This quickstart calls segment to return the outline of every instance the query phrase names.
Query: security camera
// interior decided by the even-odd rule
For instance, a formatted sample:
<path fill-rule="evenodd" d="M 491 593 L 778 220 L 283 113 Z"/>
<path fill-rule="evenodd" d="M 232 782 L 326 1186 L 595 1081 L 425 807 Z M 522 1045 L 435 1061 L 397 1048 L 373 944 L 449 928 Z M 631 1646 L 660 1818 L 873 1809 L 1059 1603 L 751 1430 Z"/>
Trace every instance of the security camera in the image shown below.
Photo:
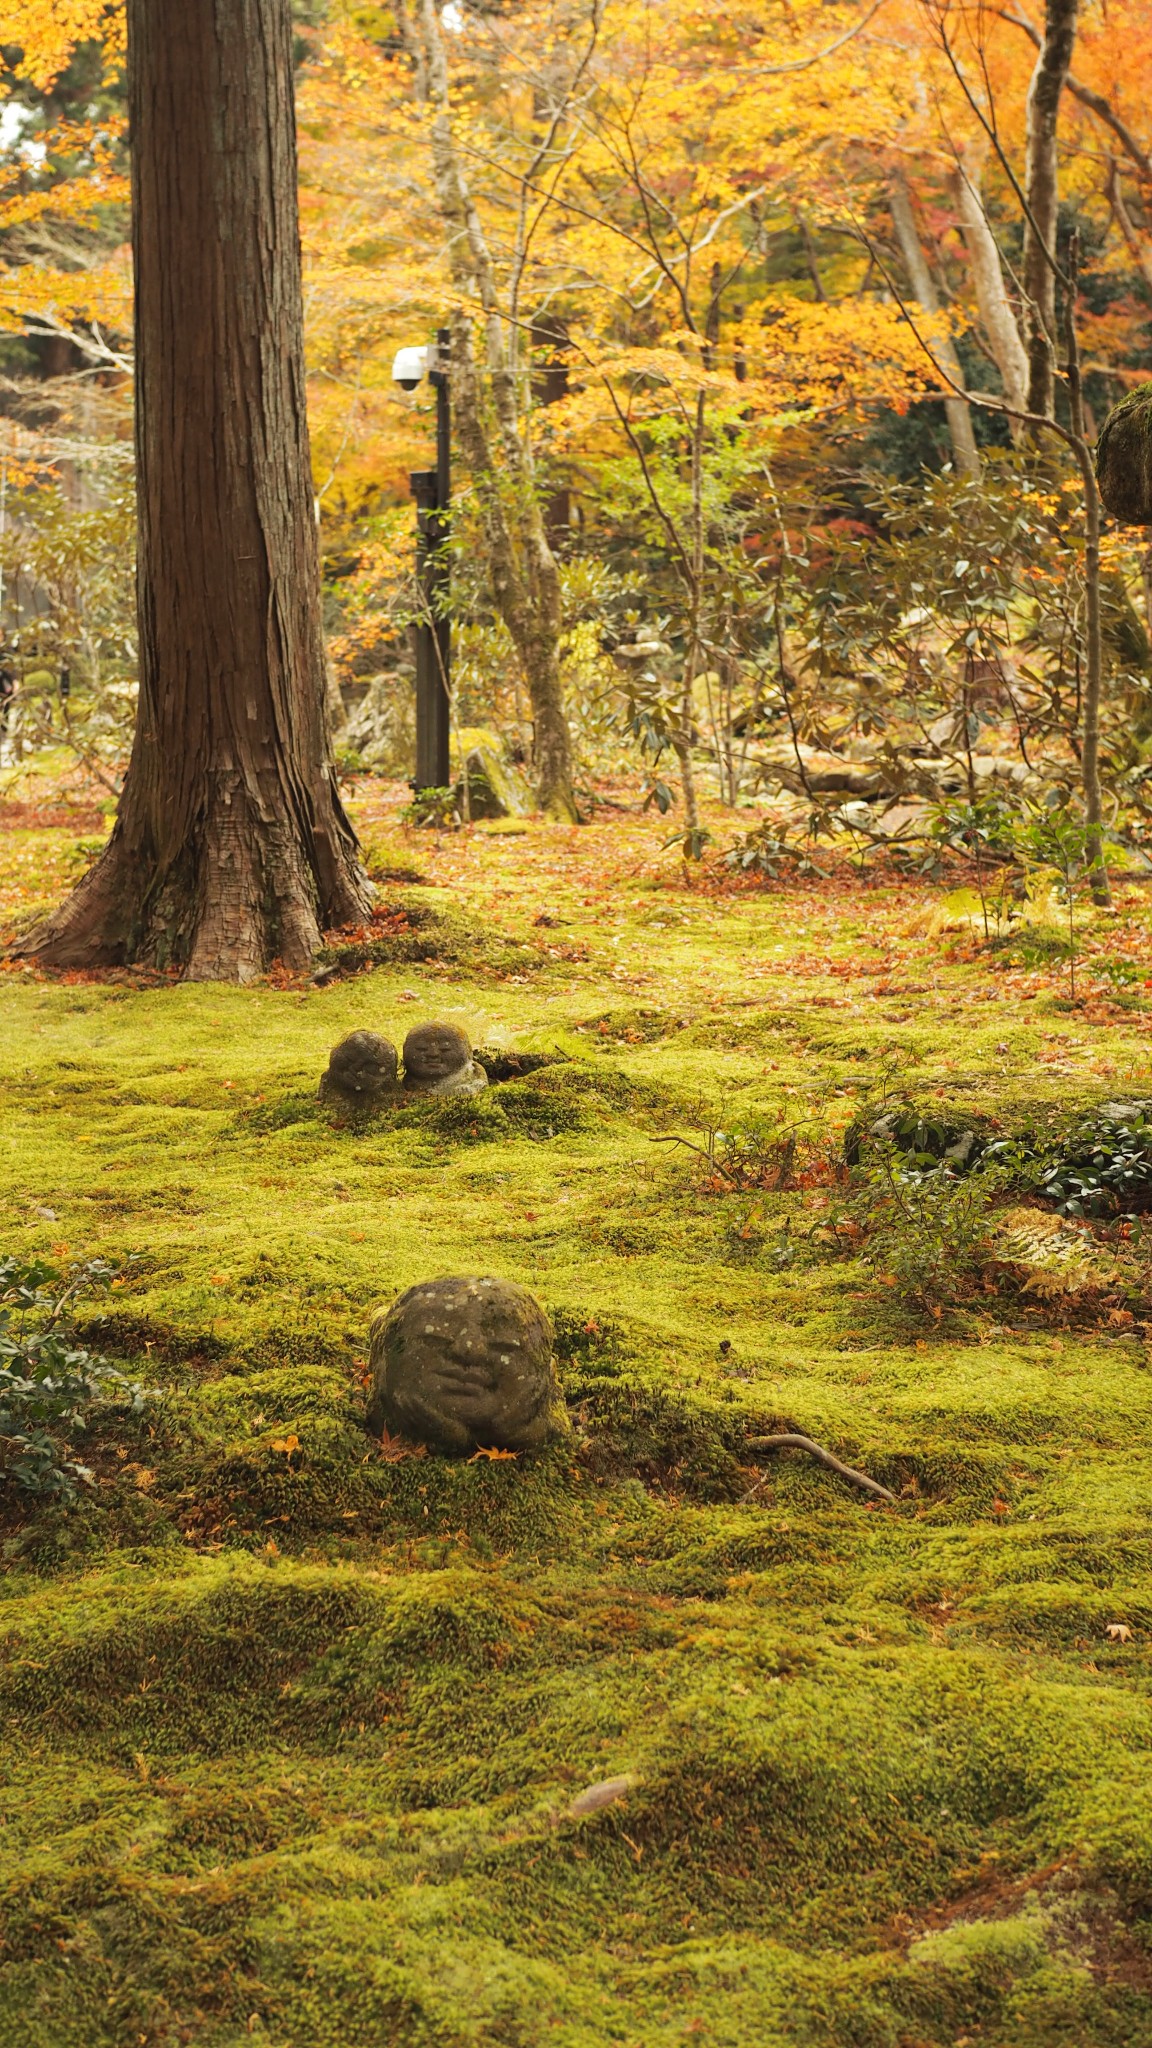
<path fill-rule="evenodd" d="M 392 379 L 405 391 L 414 391 L 428 371 L 432 350 L 428 345 L 402 347 L 395 356 L 392 368 Z"/>

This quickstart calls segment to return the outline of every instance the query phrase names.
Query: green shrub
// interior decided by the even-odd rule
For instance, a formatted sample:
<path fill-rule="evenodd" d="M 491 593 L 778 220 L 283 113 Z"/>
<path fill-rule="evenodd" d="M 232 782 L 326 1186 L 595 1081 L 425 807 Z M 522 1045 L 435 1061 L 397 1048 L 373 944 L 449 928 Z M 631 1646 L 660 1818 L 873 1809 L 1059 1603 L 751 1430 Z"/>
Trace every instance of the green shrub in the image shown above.
<path fill-rule="evenodd" d="M 943 1308 L 967 1292 L 994 1254 L 991 1231 L 993 1206 L 1010 1176 L 1003 1169 L 962 1178 L 948 1161 L 936 1161 L 926 1167 L 910 1163 L 890 1145 L 873 1142 L 854 1171 L 854 1185 L 847 1212 L 849 1243 L 855 1237 L 862 1257 L 906 1304 L 938 1318 Z"/>
<path fill-rule="evenodd" d="M 999 1141 L 987 1148 L 986 1158 L 1038 1196 L 1052 1202 L 1061 1214 L 1077 1217 L 1131 1215 L 1152 1209 L 1152 1103 L 1106 1103 L 1080 1117 L 1062 1137 L 1038 1148 L 1026 1138 Z"/>
<path fill-rule="evenodd" d="M 66 1279 L 45 1262 L 24 1263 L 11 1256 L 0 1262 L 0 1480 L 24 1493 L 71 1502 L 91 1477 L 89 1469 L 70 1454 L 74 1438 L 95 1432 L 101 1418 L 112 1412 L 139 1414 L 148 1398 L 148 1390 L 75 1342 L 75 1305 L 82 1295 L 107 1288 L 118 1276 L 118 1269 L 97 1258 L 71 1267 Z"/>

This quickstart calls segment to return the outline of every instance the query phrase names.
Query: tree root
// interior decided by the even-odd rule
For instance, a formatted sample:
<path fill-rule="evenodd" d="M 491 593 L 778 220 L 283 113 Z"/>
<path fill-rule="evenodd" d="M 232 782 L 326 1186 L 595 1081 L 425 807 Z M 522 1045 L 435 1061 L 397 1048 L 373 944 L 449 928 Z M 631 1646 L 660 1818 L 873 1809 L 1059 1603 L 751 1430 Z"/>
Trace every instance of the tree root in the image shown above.
<path fill-rule="evenodd" d="M 763 1451 L 787 1448 L 797 1448 L 807 1452 L 828 1468 L 851 1483 L 890 1502 L 895 1502 L 895 1496 L 887 1489 L 867 1475 L 844 1464 L 826 1449 L 805 1435 L 788 1433 L 778 1435 L 748 1438 L 744 1447 L 751 1451 Z M 765 1482 L 762 1478 L 741 1500 L 748 1501 Z"/>

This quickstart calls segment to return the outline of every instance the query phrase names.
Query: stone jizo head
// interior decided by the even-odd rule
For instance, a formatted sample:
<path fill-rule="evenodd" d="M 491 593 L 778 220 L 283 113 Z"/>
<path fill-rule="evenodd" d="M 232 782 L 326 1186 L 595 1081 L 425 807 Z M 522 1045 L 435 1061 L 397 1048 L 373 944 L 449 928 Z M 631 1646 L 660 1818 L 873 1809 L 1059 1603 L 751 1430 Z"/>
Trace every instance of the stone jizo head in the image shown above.
<path fill-rule="evenodd" d="M 353 1105 L 367 1105 L 391 1094 L 397 1087 L 398 1058 L 395 1046 L 387 1039 L 373 1032 L 363 1030 L 352 1033 L 333 1048 L 329 1056 L 329 1064 L 321 1082 L 321 1095 Z"/>
<path fill-rule="evenodd" d="M 459 1456 L 481 1448 L 528 1449 L 567 1431 L 568 1424 L 554 1372 L 552 1329 L 545 1313 L 529 1292 L 515 1283 L 493 1278 L 464 1276 L 433 1279 L 410 1289 L 373 1323 L 370 1356 L 374 1383 L 367 1416 L 368 1428 L 408 1438 Z"/>
<path fill-rule="evenodd" d="M 487 1085 L 487 1075 L 473 1059 L 471 1045 L 467 1036 L 457 1025 L 441 1022 L 430 1022 L 415 1026 L 404 1041 L 404 1087 L 411 1092 L 438 1095 L 475 1093 Z"/>

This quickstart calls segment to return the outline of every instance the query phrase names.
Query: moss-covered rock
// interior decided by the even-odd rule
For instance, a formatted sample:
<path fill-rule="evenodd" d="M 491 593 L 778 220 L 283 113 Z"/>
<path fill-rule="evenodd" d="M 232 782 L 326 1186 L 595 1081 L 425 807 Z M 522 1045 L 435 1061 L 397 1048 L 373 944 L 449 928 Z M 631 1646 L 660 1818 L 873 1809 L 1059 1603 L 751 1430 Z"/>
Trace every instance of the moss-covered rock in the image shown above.
<path fill-rule="evenodd" d="M 1096 474 L 1102 502 L 1109 515 L 1124 523 L 1138 525 L 1152 524 L 1152 383 L 1145 383 L 1127 394 L 1107 415 L 1099 433 L 1095 458 Z"/>

